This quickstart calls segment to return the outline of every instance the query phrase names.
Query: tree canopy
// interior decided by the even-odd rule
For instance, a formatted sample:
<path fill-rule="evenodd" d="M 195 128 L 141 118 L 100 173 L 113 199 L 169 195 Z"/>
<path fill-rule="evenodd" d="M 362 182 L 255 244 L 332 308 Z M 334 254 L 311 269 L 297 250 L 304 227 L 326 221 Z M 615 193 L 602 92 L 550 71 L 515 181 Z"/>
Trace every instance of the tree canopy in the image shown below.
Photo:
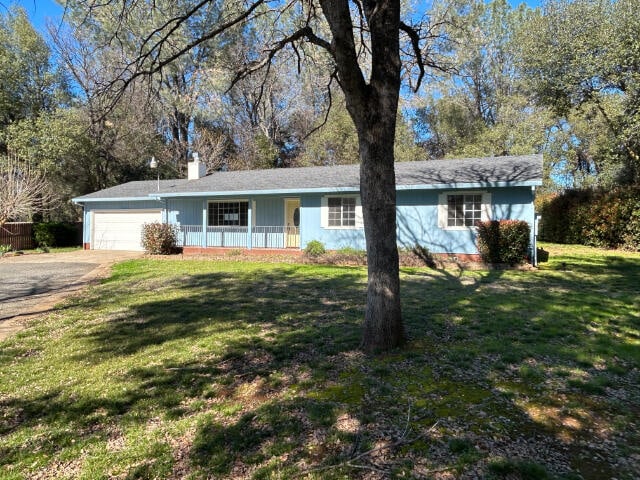
<path fill-rule="evenodd" d="M 255 20 L 200 42 L 208 27 L 239 12 L 243 2 L 155 2 L 157 9 L 148 9 L 145 2 L 126 2 L 126 30 L 118 20 L 122 10 L 120 2 L 67 1 L 63 23 L 52 25 L 48 32 L 36 32 L 24 11 L 15 6 L 0 12 L 0 149 L 37 157 L 54 177 L 65 183 L 66 198 L 131 179 L 143 179 L 150 175 L 145 163 L 153 155 L 163 160 L 162 176 L 182 175 L 189 152 L 199 151 L 211 170 L 261 168 L 356 162 L 357 139 L 329 55 L 311 42 L 286 45 L 257 76 L 238 76 L 239 70 L 256 68 L 267 50 L 277 45 L 277 32 L 295 32 L 306 22 L 304 6 L 294 2 L 274 21 L 268 15 L 271 2 L 255 2 Z M 469 2 L 434 2 L 432 12 L 448 12 L 447 21 L 422 24 L 418 39 L 437 69 L 426 69 L 419 91 L 409 94 L 421 72 L 412 49 L 413 38 L 401 31 L 404 87 L 401 91 L 396 148 L 396 160 L 545 152 L 549 189 L 638 182 L 638 23 L 633 0 L 552 0 L 537 9 L 510 6 L 505 0 Z M 135 79 L 116 104 L 101 94 L 112 81 L 127 79 L 127 72 L 143 70 L 152 61 L 166 62 L 162 75 Z M 368 31 L 355 24 L 354 40 L 368 63 Z M 319 38 L 330 33 L 318 7 L 310 17 Z M 203 5 L 179 25 L 166 22 L 187 6 Z M 157 42 L 172 24 L 177 30 L 161 51 Z M 56 165 L 73 166 L 78 175 L 55 176 Z M 56 148 L 44 146 L 52 141 L 37 132 L 56 130 Z M 417 22 L 421 13 L 402 6 L 404 18 Z M 169 62 L 172 56 L 195 42 L 195 46 Z M 54 122 L 65 123 L 57 131 Z"/>

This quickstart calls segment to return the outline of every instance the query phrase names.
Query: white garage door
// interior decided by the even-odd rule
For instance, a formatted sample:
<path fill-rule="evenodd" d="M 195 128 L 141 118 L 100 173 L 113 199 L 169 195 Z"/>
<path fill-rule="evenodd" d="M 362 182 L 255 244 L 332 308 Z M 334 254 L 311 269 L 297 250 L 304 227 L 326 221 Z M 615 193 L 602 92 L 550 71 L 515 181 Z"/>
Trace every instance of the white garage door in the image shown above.
<path fill-rule="evenodd" d="M 144 223 L 160 222 L 162 219 L 161 210 L 121 210 L 117 211 L 94 212 L 93 217 L 93 228 L 91 246 L 92 249 L 114 250 L 128 250 L 139 251 L 143 250 L 141 243 L 141 230 Z"/>

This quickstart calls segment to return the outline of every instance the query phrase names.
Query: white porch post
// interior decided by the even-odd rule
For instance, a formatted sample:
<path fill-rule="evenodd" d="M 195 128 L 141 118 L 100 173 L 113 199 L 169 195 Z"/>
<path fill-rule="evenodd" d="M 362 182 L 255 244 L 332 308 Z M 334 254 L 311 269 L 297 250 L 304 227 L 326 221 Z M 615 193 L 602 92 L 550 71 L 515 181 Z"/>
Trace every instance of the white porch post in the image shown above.
<path fill-rule="evenodd" d="M 168 203 L 165 199 L 157 198 L 158 201 L 161 205 L 161 222 L 166 224 L 170 223 L 168 221 Z"/>
<path fill-rule="evenodd" d="M 202 228 L 201 245 L 203 248 L 207 247 L 207 211 L 208 203 L 206 199 L 203 199 L 202 208 Z"/>
<path fill-rule="evenodd" d="M 252 230 L 253 218 L 252 220 L 253 214 L 252 203 L 253 203 L 251 198 L 249 198 L 248 201 L 248 206 L 247 229 L 248 234 L 247 239 L 247 249 L 251 250 L 252 248 Z"/>

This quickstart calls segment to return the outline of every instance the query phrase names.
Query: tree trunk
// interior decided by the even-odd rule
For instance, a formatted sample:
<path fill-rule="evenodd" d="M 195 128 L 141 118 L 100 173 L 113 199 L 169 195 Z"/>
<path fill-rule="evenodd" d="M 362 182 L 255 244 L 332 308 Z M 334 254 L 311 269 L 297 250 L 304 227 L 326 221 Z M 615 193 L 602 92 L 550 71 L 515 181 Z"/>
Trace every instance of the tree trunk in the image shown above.
<path fill-rule="evenodd" d="M 405 336 L 401 313 L 399 271 L 396 225 L 396 193 L 394 163 L 394 143 L 400 84 L 400 73 L 401 65 L 399 47 L 400 4 L 399 0 L 388 0 L 380 2 L 364 0 L 362 4 L 369 28 L 371 43 L 371 65 L 369 83 L 365 78 L 358 62 L 348 4 L 347 0 L 324 0 L 321 5 L 333 35 L 332 45 L 341 87 L 345 95 L 346 106 L 356 126 L 358 135 L 360 159 L 360 185 L 366 241 L 368 268 L 368 282 L 362 345 L 366 352 L 376 352 L 396 348 L 404 343 Z"/>
<path fill-rule="evenodd" d="M 369 353 L 396 348 L 404 343 L 405 336 L 401 313 L 399 271 L 396 225 L 396 194 L 393 150 L 395 127 L 395 111 L 391 125 L 381 120 L 367 127 L 371 135 L 360 141 L 360 189 L 362 201 L 365 230 L 368 268 L 368 282 L 362 343 L 362 348 Z M 381 114 L 379 118 L 384 117 L 388 120 L 391 116 Z"/>

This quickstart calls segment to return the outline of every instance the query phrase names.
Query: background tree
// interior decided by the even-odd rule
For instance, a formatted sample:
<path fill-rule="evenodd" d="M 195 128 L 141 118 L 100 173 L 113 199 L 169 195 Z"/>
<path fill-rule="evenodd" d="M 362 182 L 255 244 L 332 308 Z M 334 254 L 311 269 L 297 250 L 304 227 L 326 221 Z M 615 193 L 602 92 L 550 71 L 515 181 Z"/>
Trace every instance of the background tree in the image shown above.
<path fill-rule="evenodd" d="M 231 8 L 210 2 L 190 14 L 172 33 L 171 41 L 163 47 L 169 52 L 184 50 L 182 55 L 163 66 L 162 74 L 136 80 L 148 87 L 159 134 L 165 143 L 163 163 L 171 163 L 173 172 L 183 173 L 189 153 L 197 149 L 201 151 L 221 152 L 225 158 L 208 160 L 213 168 L 239 169 L 280 167 L 294 164 L 304 138 L 308 132 L 304 129 L 321 113 L 316 107 L 318 88 L 314 88 L 318 69 L 308 72 L 303 81 L 291 81 L 296 75 L 295 63 L 289 55 L 278 56 L 270 63 L 268 75 L 238 78 L 229 89 L 231 77 L 246 63 L 260 56 L 264 44 L 269 41 L 260 26 L 269 21 L 259 17 L 241 29 L 229 29 L 188 49 L 183 48 L 205 34 L 206 27 L 219 21 Z M 151 10 L 142 2 L 132 2 L 128 5 L 125 25 L 118 19 L 122 9 L 117 2 L 108 2 L 93 10 L 90 22 L 84 22 L 90 2 L 68 2 L 69 20 L 89 51 L 94 51 L 100 59 L 108 56 L 110 65 L 126 65 L 140 53 L 149 31 L 159 30 L 185 8 L 185 4 L 168 1 L 156 2 Z M 293 20 L 285 11 L 279 20 L 288 26 Z M 68 57 L 71 63 L 84 59 L 85 55 Z M 105 74 L 94 83 L 104 86 Z M 119 74 L 106 68 L 112 78 Z"/>
<path fill-rule="evenodd" d="M 50 61 L 51 52 L 42 36 L 32 27 L 24 10 L 15 6 L 5 11 L 0 11 L 0 92 L 0 153 L 7 153 L 5 129 L 14 122 L 27 118 L 34 118 L 42 112 L 51 111 L 64 95 L 61 86 L 62 78 L 54 69 Z"/>
<path fill-rule="evenodd" d="M 54 196 L 43 173 L 32 167 L 30 162 L 20 160 L 15 156 L 2 156 L 0 160 L 0 227 L 9 221 L 30 220 L 33 214 L 44 211 L 51 206 Z"/>
<path fill-rule="evenodd" d="M 602 1 L 598 0 L 549 0 L 543 8 L 533 12 L 517 35 L 523 71 L 538 102 L 552 109 L 558 118 L 559 137 L 564 140 L 558 148 L 566 153 L 554 159 L 561 171 L 574 174 L 575 186 L 594 184 L 605 186 L 640 182 L 640 65 L 640 50 L 637 45 L 640 34 L 640 19 L 637 14 L 637 3 L 633 0 Z"/>
<path fill-rule="evenodd" d="M 335 95 L 331 108 L 326 119 L 322 116 L 316 120 L 318 126 L 303 142 L 297 162 L 302 165 L 327 165 L 350 164 L 359 163 L 357 132 L 345 106 L 344 100 L 341 95 Z M 417 145 L 414 131 L 401 112 L 398 113 L 394 153 L 396 161 L 412 161 L 424 159 L 424 151 Z"/>
<path fill-rule="evenodd" d="M 495 0 L 488 2 L 477 0 L 471 3 L 456 20 L 460 28 L 450 31 L 455 38 L 452 63 L 457 67 L 454 75 L 440 76 L 439 81 L 429 85 L 429 91 L 418 100 L 425 103 L 415 111 L 416 125 L 424 138 L 423 146 L 431 158 L 477 156 L 489 156 L 528 154 L 542 151 L 546 143 L 546 133 L 554 121 L 546 109 L 535 103 L 520 73 L 514 34 L 531 12 L 524 4 L 514 9 L 504 0 Z"/>

